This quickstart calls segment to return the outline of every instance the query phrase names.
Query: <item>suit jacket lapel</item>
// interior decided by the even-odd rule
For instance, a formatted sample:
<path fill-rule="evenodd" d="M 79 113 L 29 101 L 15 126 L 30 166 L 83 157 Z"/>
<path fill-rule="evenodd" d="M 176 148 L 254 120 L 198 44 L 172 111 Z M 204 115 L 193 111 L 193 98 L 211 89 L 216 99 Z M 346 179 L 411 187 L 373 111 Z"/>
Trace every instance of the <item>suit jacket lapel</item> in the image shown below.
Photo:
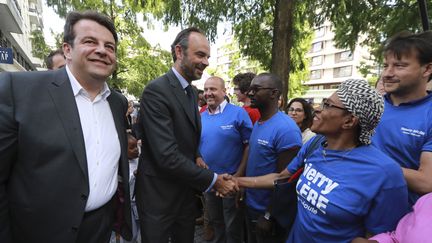
<path fill-rule="evenodd" d="M 121 148 L 121 160 L 124 160 L 123 156 L 127 156 L 127 151 L 124 149 L 127 148 L 126 126 L 125 128 L 126 111 L 122 108 L 122 103 L 119 99 L 115 99 L 114 96 L 113 92 L 116 92 L 112 90 L 111 89 L 111 93 L 108 97 L 107 100 L 109 103 L 111 111 L 114 121 L 118 136 Z M 119 164 L 122 165 L 122 163 Z"/>
<path fill-rule="evenodd" d="M 54 81 L 49 85 L 48 89 L 61 121 L 72 148 L 85 177 L 88 182 L 88 171 L 84 138 L 79 116 L 79 114 L 72 88 L 65 69 L 63 68 L 53 73 Z"/>
<path fill-rule="evenodd" d="M 172 88 L 172 91 L 186 114 L 188 118 L 193 125 L 196 130 L 198 130 L 198 126 L 197 121 L 199 114 L 194 114 L 193 112 L 198 112 L 198 108 L 196 110 L 191 110 L 190 107 L 188 98 L 186 94 L 179 81 L 171 69 L 167 74 L 170 84 Z M 194 118 L 197 117 L 197 119 Z"/>

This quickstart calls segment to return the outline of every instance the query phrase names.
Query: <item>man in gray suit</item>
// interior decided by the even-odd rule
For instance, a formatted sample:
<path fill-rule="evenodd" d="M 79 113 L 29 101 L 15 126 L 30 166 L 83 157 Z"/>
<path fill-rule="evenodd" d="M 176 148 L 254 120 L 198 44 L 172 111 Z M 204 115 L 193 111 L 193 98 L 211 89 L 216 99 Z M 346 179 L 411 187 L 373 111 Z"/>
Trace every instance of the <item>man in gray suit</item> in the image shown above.
<path fill-rule="evenodd" d="M 108 88 L 106 81 L 116 67 L 116 55 L 117 35 L 112 21 L 106 16 L 93 12 L 71 12 L 66 19 L 63 48 L 66 59 L 66 67 L 55 71 L 37 72 L 0 73 L 0 242 L 25 243 L 29 242 L 68 243 L 78 242 L 93 243 L 108 242 L 114 223 L 114 196 L 118 188 L 119 176 L 126 182 L 129 174 L 127 155 L 126 120 L 127 101 L 122 95 Z M 128 182 L 122 186 L 125 201 L 123 211 L 126 223 L 124 229 L 124 237 L 130 239 L 130 210 Z"/>
<path fill-rule="evenodd" d="M 228 180 L 227 175 L 218 175 L 207 169 L 199 167 L 196 163 L 196 158 L 200 157 L 198 149 L 201 130 L 200 116 L 198 112 L 197 94 L 191 87 L 191 82 L 200 78 L 208 64 L 210 53 L 209 43 L 204 35 L 199 29 L 192 27 L 179 32 L 171 47 L 174 63 L 173 68 L 164 75 L 149 83 L 143 93 L 141 100 L 141 107 L 139 119 L 143 133 L 142 140 L 142 152 L 139 164 L 137 179 L 137 204 L 140 218 L 141 232 L 143 242 L 155 242 L 162 243 L 167 242 L 170 236 L 173 242 L 188 243 L 193 242 L 196 211 L 195 196 L 196 192 L 202 192 L 214 189 L 224 196 L 239 189 L 232 180 Z"/>

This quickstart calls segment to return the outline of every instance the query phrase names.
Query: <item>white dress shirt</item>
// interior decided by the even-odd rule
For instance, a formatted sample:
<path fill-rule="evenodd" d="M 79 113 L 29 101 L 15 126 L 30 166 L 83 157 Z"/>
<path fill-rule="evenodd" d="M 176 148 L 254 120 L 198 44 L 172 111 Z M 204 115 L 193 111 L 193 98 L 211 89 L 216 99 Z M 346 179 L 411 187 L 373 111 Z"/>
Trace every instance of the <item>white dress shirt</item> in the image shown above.
<path fill-rule="evenodd" d="M 228 103 L 225 99 L 224 99 L 220 105 L 213 111 L 210 111 L 209 107 L 207 105 L 207 110 L 209 114 L 210 115 L 214 115 L 218 114 L 223 113 L 223 112 L 225 108 Z"/>
<path fill-rule="evenodd" d="M 89 94 L 80 84 L 69 70 L 68 66 L 65 67 L 72 87 L 78 109 L 85 144 L 88 172 L 90 193 L 89 194 L 85 210 L 87 212 L 97 209 L 107 203 L 113 196 L 117 189 L 119 160 L 121 152 L 120 144 L 113 117 L 107 98 L 111 93 L 106 83 L 100 93 L 91 101 Z"/>

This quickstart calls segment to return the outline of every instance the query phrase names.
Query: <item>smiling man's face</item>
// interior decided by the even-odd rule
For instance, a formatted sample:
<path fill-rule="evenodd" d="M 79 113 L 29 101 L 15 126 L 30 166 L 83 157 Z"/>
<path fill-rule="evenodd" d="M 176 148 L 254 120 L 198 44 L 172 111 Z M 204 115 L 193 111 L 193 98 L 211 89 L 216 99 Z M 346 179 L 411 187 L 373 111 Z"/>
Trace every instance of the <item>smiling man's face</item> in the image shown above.
<path fill-rule="evenodd" d="M 73 27 L 75 35 L 73 45 L 66 43 L 63 46 L 68 66 L 79 82 L 91 82 L 95 81 L 100 82 L 105 82 L 109 76 L 113 73 L 116 65 L 116 46 L 114 38 L 111 32 L 103 26 L 92 20 L 82 19 L 77 22 Z"/>

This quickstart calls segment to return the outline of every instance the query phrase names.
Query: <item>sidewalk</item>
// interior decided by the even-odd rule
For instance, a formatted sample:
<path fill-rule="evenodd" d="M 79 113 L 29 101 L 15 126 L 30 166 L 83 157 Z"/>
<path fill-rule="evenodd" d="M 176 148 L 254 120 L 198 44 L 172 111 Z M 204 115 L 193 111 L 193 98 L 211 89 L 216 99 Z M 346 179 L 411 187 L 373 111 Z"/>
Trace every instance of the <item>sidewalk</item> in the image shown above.
<path fill-rule="evenodd" d="M 202 237 L 203 235 L 203 226 L 201 225 L 197 225 L 195 228 L 195 232 L 194 243 L 205 243 L 208 241 L 204 241 Z M 121 240 L 116 240 L 114 235 L 113 235 L 109 243 L 125 243 L 125 241 Z M 135 243 L 141 243 L 141 240 L 139 240 Z"/>

